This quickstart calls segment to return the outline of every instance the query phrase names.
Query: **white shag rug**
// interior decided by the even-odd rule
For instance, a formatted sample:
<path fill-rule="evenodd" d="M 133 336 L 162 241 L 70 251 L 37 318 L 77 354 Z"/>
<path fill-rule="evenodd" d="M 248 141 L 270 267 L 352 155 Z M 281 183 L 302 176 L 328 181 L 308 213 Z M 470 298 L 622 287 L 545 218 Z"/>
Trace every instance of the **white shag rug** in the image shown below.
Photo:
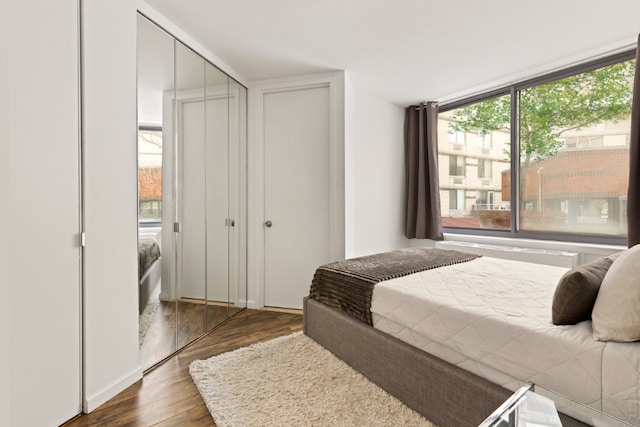
<path fill-rule="evenodd" d="M 273 426 L 420 426 L 434 427 L 433 424 L 370 381 L 307 336 L 300 332 L 191 363 L 190 374 L 218 427 Z"/>

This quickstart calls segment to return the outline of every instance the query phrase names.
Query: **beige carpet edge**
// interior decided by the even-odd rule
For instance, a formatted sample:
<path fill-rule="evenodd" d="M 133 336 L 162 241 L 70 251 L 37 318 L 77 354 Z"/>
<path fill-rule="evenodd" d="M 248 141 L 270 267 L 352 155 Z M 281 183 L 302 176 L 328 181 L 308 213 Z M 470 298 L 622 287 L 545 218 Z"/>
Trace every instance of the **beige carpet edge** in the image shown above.
<path fill-rule="evenodd" d="M 189 371 L 195 384 L 218 427 L 290 425 L 299 426 L 333 425 L 338 426 L 418 426 L 433 427 L 433 424 L 373 383 L 305 335 L 300 332 L 218 355 L 206 360 L 198 360 L 191 363 Z"/>

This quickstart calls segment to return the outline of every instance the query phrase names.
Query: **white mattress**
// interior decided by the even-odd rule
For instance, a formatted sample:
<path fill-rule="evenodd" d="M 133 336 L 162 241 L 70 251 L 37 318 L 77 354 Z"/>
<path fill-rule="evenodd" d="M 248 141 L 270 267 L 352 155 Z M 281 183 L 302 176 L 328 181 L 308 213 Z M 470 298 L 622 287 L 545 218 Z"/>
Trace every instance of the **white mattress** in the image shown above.
<path fill-rule="evenodd" d="M 514 391 L 525 382 L 531 382 L 628 421 L 640 426 L 640 399 L 639 390 L 640 344 L 601 343 L 593 340 L 590 321 L 568 326 L 554 326 L 551 321 L 551 303 L 556 284 L 567 268 L 485 257 L 473 261 L 435 269 L 379 283 L 374 288 L 371 307 L 374 327 L 397 338 Z"/>

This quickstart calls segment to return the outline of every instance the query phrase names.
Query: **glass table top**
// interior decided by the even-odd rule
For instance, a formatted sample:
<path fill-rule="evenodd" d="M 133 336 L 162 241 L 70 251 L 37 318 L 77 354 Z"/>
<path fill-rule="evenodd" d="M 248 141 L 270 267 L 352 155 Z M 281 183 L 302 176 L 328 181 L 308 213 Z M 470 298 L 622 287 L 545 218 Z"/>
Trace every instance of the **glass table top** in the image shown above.
<path fill-rule="evenodd" d="M 479 427 L 582 427 L 586 426 L 593 427 L 634 427 L 627 423 L 612 417 L 586 405 L 575 402 L 559 394 L 532 384 L 527 384 L 519 389 L 486 419 Z"/>

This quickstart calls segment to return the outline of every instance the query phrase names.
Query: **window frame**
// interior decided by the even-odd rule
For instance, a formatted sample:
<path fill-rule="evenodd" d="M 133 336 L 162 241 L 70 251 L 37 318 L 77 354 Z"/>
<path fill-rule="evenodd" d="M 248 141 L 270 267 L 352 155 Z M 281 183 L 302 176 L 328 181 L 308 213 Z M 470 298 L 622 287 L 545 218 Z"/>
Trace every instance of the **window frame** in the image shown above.
<path fill-rule="evenodd" d="M 442 113 L 493 98 L 509 95 L 511 104 L 510 150 L 512 154 L 510 162 L 510 174 L 511 178 L 510 189 L 511 204 L 510 217 L 511 225 L 509 230 L 451 227 L 442 227 L 445 233 L 483 236 L 517 238 L 596 244 L 615 245 L 622 245 L 626 246 L 627 236 L 580 233 L 520 230 L 520 173 L 519 162 L 512 159 L 520 159 L 519 140 L 519 91 L 583 73 L 636 58 L 636 48 L 601 58 L 547 73 L 498 88 L 441 104 L 438 113 Z"/>

